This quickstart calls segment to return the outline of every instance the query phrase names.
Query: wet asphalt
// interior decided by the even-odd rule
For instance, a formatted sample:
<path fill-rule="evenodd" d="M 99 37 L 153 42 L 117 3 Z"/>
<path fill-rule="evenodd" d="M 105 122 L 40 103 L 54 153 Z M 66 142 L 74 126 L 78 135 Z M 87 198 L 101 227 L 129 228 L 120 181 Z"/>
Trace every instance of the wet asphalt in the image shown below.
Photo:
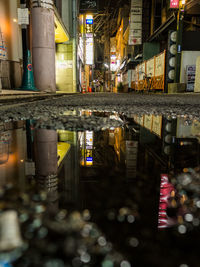
<path fill-rule="evenodd" d="M 103 118 L 100 120 L 92 116 L 85 118 L 79 116 L 81 110 L 86 110 L 112 113 L 115 112 L 130 117 L 135 114 L 139 115 L 150 114 L 176 117 L 181 116 L 187 117 L 189 121 L 195 119 L 200 121 L 200 94 L 177 94 L 173 95 L 159 94 L 125 93 L 121 93 L 117 94 L 113 93 L 92 93 L 88 94 L 83 94 L 65 95 L 58 97 L 54 97 L 46 99 L 22 102 L 18 99 L 17 103 L 0 103 L 0 121 L 4 122 L 31 119 L 37 120 L 40 126 L 46 128 L 71 129 L 78 128 L 85 129 L 90 128 L 97 131 L 100 125 L 107 126 L 114 123 L 113 127 L 121 124 L 115 120 L 115 124 L 110 118 Z"/>

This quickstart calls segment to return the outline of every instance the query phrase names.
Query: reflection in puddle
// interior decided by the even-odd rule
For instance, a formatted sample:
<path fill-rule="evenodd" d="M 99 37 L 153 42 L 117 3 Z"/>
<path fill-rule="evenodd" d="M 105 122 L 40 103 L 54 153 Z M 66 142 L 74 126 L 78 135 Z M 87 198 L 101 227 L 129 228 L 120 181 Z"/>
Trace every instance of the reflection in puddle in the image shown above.
<path fill-rule="evenodd" d="M 24 245 L 13 249 L 22 249 L 14 257 L 11 251 L 3 251 L 9 262 L 14 262 L 14 266 L 50 266 L 48 262 L 55 262 L 55 266 L 63 266 L 67 263 L 71 266 L 136 266 L 142 265 L 160 266 L 177 266 L 196 262 L 196 248 L 191 244 L 200 223 L 200 183 L 199 150 L 200 127 L 198 121 L 188 121 L 184 117 L 176 118 L 151 115 L 132 115 L 128 118 L 114 113 L 103 113 L 84 110 L 81 113 L 81 123 L 76 112 L 70 113 L 64 113 L 62 121 L 68 120 L 68 116 L 74 116 L 78 129 L 74 131 L 74 122 L 72 118 L 67 123 L 66 129 L 60 128 L 45 127 L 40 123 L 32 121 L 13 123 L 6 123 L 1 126 L 0 139 L 0 174 L 1 196 L 0 206 L 2 214 L 7 210 L 17 210 L 23 239 L 28 246 Z M 171 256 L 163 264 L 163 249 Z M 193 249 L 186 257 L 183 251 L 187 251 Z"/>

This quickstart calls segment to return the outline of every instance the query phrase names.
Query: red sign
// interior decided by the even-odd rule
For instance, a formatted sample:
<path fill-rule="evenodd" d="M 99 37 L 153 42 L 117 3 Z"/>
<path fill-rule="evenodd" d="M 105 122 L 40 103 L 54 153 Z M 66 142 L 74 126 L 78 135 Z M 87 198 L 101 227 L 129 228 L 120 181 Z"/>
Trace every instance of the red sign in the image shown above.
<path fill-rule="evenodd" d="M 171 192 L 174 191 L 175 193 L 175 189 L 173 185 L 169 182 L 168 176 L 167 174 L 163 174 L 161 175 L 160 194 L 159 208 L 158 225 L 158 229 L 167 228 L 176 224 L 177 222 L 175 218 L 169 218 L 167 215 L 167 209 L 169 205 L 169 200 L 171 196 Z"/>
<path fill-rule="evenodd" d="M 179 0 L 170 0 L 170 8 L 178 9 L 179 7 Z"/>
<path fill-rule="evenodd" d="M 32 64 L 28 64 L 27 67 L 29 71 L 32 71 Z"/>

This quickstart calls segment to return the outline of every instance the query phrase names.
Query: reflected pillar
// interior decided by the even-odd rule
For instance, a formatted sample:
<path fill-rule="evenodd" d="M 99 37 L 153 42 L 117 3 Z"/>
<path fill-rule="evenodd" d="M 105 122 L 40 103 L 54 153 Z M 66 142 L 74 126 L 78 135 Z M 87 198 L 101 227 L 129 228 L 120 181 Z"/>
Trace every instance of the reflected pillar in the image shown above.
<path fill-rule="evenodd" d="M 57 174 L 58 170 L 57 155 L 57 133 L 55 130 L 39 129 L 35 129 L 35 154 L 36 172 L 36 176 L 39 187 L 47 193 L 48 210 L 53 213 L 58 210 L 58 179 Z"/>
<path fill-rule="evenodd" d="M 40 129 L 36 129 L 35 132 L 35 153 L 36 159 L 35 157 L 36 165 L 36 172 L 37 176 L 41 176 L 46 177 L 50 175 L 57 175 L 57 132 L 54 130 Z"/>
<path fill-rule="evenodd" d="M 55 32 L 54 15 L 54 11 L 51 9 L 40 7 L 33 7 L 32 10 L 32 49 L 33 61 L 35 84 L 39 90 L 47 92 L 56 92 L 55 67 Z"/>

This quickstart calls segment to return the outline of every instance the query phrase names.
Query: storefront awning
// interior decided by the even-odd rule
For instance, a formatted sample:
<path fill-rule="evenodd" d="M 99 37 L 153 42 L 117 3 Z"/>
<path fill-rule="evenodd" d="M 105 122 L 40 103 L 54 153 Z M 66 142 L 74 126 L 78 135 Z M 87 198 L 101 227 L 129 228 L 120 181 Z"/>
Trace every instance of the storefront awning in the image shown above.
<path fill-rule="evenodd" d="M 173 15 L 168 18 L 160 27 L 156 29 L 154 33 L 149 37 L 147 41 L 150 42 L 154 40 L 159 35 L 165 31 L 163 30 L 165 30 L 176 20 L 176 16 L 174 12 Z"/>
<path fill-rule="evenodd" d="M 56 43 L 60 43 L 67 42 L 68 41 L 70 37 L 69 33 L 66 28 L 56 8 L 54 8 L 55 20 L 54 19 L 55 25 L 55 41 Z"/>

